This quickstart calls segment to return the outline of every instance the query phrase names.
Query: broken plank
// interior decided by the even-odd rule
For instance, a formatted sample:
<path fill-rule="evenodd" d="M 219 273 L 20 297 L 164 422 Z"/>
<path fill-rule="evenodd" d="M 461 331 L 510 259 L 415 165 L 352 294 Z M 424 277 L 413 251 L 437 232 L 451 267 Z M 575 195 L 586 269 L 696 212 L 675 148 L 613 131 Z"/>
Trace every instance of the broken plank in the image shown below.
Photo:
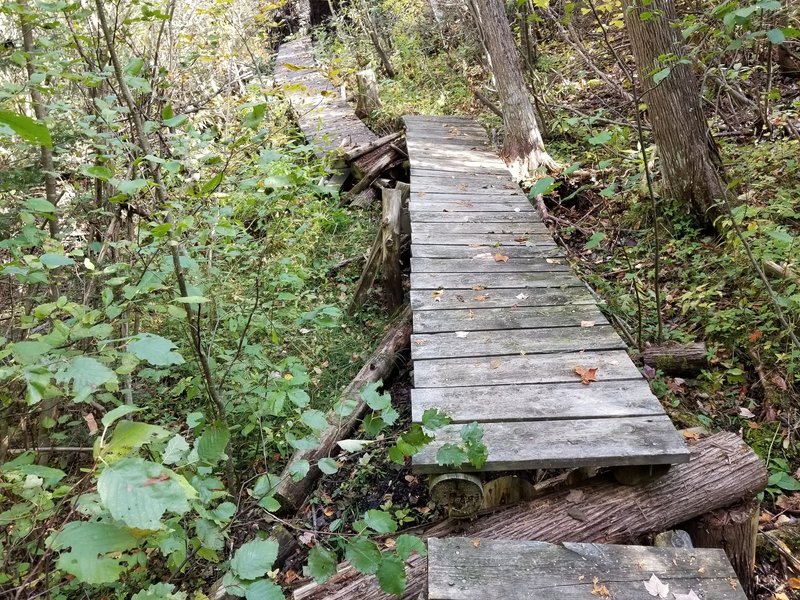
<path fill-rule="evenodd" d="M 463 273 L 496 272 L 502 273 L 517 272 L 529 273 L 536 272 L 571 272 L 570 266 L 562 262 L 553 263 L 543 258 L 532 258 L 510 257 L 499 252 L 489 252 L 477 253 L 473 258 L 411 258 L 411 269 L 416 273 Z"/>
<path fill-rule="evenodd" d="M 411 290 L 410 294 L 411 308 L 416 311 L 454 309 L 458 308 L 471 309 L 512 307 L 517 308 L 537 306 L 594 305 L 596 300 L 588 292 L 583 285 L 574 287 L 526 289 L 515 288 L 505 289 L 459 290 Z"/>
<path fill-rule="evenodd" d="M 672 464 L 688 461 L 689 453 L 680 435 L 666 415 L 653 416 L 564 420 L 482 423 L 483 439 L 490 455 L 480 471 L 497 471 L 548 468 L 574 468 L 601 464 L 605 466 Z M 412 470 L 417 473 L 432 473 L 453 470 L 439 465 L 436 460 L 436 452 L 445 443 L 462 444 L 460 433 L 463 425 L 453 424 L 437 429 L 436 439 L 412 458 Z M 460 469 L 467 472 L 476 470 L 466 463 Z"/>
<path fill-rule="evenodd" d="M 506 330 L 522 328 L 563 327 L 580 326 L 582 322 L 607 323 L 606 319 L 595 305 L 577 305 L 466 309 L 466 308 L 418 311 L 414 315 L 414 333 L 434 333 L 460 331 L 464 332 L 494 330 Z"/>
<path fill-rule="evenodd" d="M 497 330 L 427 334 L 415 334 L 412 338 L 412 360 L 480 357 L 510 355 L 522 355 L 547 353 L 625 349 L 626 345 L 609 324 L 601 322 L 591 327 L 562 327 L 531 329 Z"/>
<path fill-rule="evenodd" d="M 693 590 L 699 598 L 718 600 L 745 600 L 746 596 L 736 581 L 736 576 L 723 550 L 717 549 L 691 549 L 568 543 L 554 544 L 539 542 L 456 538 L 442 539 L 428 538 L 428 599 L 433 600 L 483 600 L 489 598 L 508 600 L 549 599 L 574 600 L 603 597 L 596 590 L 604 588 L 613 600 L 639 600 L 653 597 L 644 586 L 653 573 L 669 590 L 669 598 L 678 593 L 682 597 Z"/>
<path fill-rule="evenodd" d="M 438 409 L 448 415 L 454 423 L 547 420 L 657 415 L 663 414 L 663 409 L 645 381 L 641 380 L 596 382 L 588 386 L 576 383 L 536 384 L 495 386 L 476 386 L 449 388 L 427 388 L 411 390 L 412 406 L 412 421 L 421 422 L 425 410 Z"/>

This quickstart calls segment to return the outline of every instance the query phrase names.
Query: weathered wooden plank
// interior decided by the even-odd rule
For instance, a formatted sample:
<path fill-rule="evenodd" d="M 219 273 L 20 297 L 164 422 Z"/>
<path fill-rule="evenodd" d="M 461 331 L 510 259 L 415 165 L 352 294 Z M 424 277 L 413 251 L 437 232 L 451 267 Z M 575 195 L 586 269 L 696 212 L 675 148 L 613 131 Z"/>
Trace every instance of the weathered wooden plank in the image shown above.
<path fill-rule="evenodd" d="M 524 219 L 524 216 L 518 216 L 519 221 L 498 223 L 494 222 L 462 223 L 455 224 L 451 223 L 427 223 L 419 222 L 415 215 L 412 220 L 413 230 L 417 233 L 445 233 L 449 232 L 468 233 L 505 234 L 549 234 L 547 228 L 540 222 Z"/>
<path fill-rule="evenodd" d="M 570 352 L 521 356 L 485 357 L 422 360 L 414 362 L 414 382 L 416 388 L 433 387 L 437 388 L 487 385 L 535 384 L 544 383 L 570 383 L 582 379 L 575 373 L 575 368 L 596 369 L 596 381 L 606 381 L 641 378 L 641 374 L 624 350 Z"/>
<path fill-rule="evenodd" d="M 410 295 L 411 306 L 414 311 L 455 309 L 472 309 L 513 307 L 517 308 L 539 306 L 595 305 L 595 300 L 588 292 L 584 285 L 574 287 L 554 288 L 524 288 L 469 290 L 411 290 Z"/>
<path fill-rule="evenodd" d="M 688 450 L 666 414 L 653 416 L 563 420 L 482 423 L 483 439 L 490 455 L 480 471 L 497 471 L 548 468 L 570 468 L 602 465 L 606 466 L 672 464 L 688 461 Z M 436 460 L 436 452 L 445 443 L 461 444 L 461 424 L 452 424 L 436 430 L 436 439 L 412 458 L 412 471 L 419 473 L 428 473 L 452 471 L 453 467 L 441 467 Z M 464 465 L 462 471 L 475 471 L 471 465 Z"/>
<path fill-rule="evenodd" d="M 653 573 L 669 587 L 669 597 L 694 591 L 698 597 L 710 600 L 746 600 L 741 585 L 736 585 L 736 576 L 722 549 L 690 549 L 569 543 L 558 545 L 541 542 L 455 538 L 442 539 L 428 538 L 428 599 L 433 600 L 482 600 L 493 598 L 508 600 L 585 600 L 598 597 L 597 589 L 603 585 L 614 600 L 642 600 L 653 597 L 644 587 Z"/>
<path fill-rule="evenodd" d="M 455 423 L 548 420 L 657 415 L 663 414 L 663 408 L 644 380 L 596 382 L 588 386 L 577 383 L 570 383 L 493 386 L 480 386 L 449 388 L 424 388 L 411 390 L 412 421 L 421 422 L 423 413 L 429 409 L 439 409 L 448 415 Z"/>
<path fill-rule="evenodd" d="M 563 260 L 555 259 L 511 257 L 492 251 L 478 253 L 474 257 L 465 259 L 457 258 L 411 258 L 411 270 L 417 273 L 474 273 L 487 272 L 491 273 L 528 272 L 571 272 L 570 266 Z M 501 256 L 500 261 L 495 257 Z"/>
<path fill-rule="evenodd" d="M 478 185 L 488 185 L 500 187 L 506 189 L 520 189 L 516 183 L 510 180 L 508 172 L 503 174 L 499 173 L 495 174 L 477 173 L 466 171 L 448 171 L 440 168 L 438 169 L 413 169 L 411 176 L 413 183 L 421 182 L 426 183 L 431 181 L 450 182 L 460 183 L 461 182 Z"/>
<path fill-rule="evenodd" d="M 499 234 L 479 233 L 475 234 L 454 232 L 440 233 L 415 233 L 412 219 L 412 231 L 411 238 L 413 244 L 429 244 L 471 246 L 477 247 L 486 246 L 496 247 L 505 246 L 550 246 L 555 247 L 555 243 L 549 233 L 515 234 Z"/>
<path fill-rule="evenodd" d="M 454 188 L 448 191 L 422 191 L 412 186 L 412 190 L 410 200 L 411 204 L 417 207 L 422 203 L 435 202 L 448 202 L 460 204 L 503 203 L 509 203 L 513 212 L 513 207 L 523 207 L 532 206 L 526 196 L 521 194 L 517 195 L 510 194 L 504 195 L 497 195 L 489 193 L 483 194 L 477 193 L 460 192 Z"/>
<path fill-rule="evenodd" d="M 442 161 L 444 164 L 437 162 L 436 166 L 427 167 L 423 166 L 415 165 L 412 159 L 410 174 L 412 179 L 419 173 L 423 175 L 431 175 L 438 173 L 446 177 L 455 176 L 485 176 L 490 177 L 495 176 L 508 178 L 509 172 L 503 163 L 492 161 L 487 161 L 474 168 L 468 166 L 464 166 L 457 163 L 452 166 L 457 168 L 453 168 L 446 163 L 449 161 Z"/>
<path fill-rule="evenodd" d="M 591 351 L 625 349 L 625 343 L 604 320 L 591 327 L 563 327 L 531 329 L 496 330 L 412 335 L 412 360 L 479 357 L 509 355 L 521 355 L 564 352 Z"/>
<path fill-rule="evenodd" d="M 418 224 L 423 223 L 445 223 L 453 225 L 461 223 L 480 223 L 495 224 L 514 223 L 523 219 L 527 222 L 541 222 L 538 213 L 528 211 L 522 215 L 516 212 L 506 212 L 502 213 L 494 212 L 469 212 L 469 213 L 445 211 L 428 211 L 423 209 L 414 210 L 414 222 Z"/>
<path fill-rule="evenodd" d="M 437 193 L 442 194 L 468 194 L 472 196 L 479 196 L 490 195 L 502 198 L 511 197 L 527 198 L 519 188 L 513 189 L 500 186 L 492 186 L 482 183 L 452 182 L 430 179 L 426 181 L 412 181 L 412 188 L 413 192 L 431 194 Z"/>
<path fill-rule="evenodd" d="M 494 212 L 514 214 L 525 213 L 533 215 L 536 214 L 535 208 L 526 201 L 491 201 L 482 202 L 460 201 L 441 201 L 433 195 L 423 201 L 422 203 L 421 199 L 409 204 L 409 208 L 412 214 L 418 211 L 431 212 L 450 212 L 454 213 L 465 212 Z"/>
<path fill-rule="evenodd" d="M 411 290 L 435 290 L 439 289 L 450 290 L 468 290 L 477 291 L 493 289 L 526 288 L 547 288 L 562 289 L 568 287 L 577 287 L 583 285 L 578 278 L 571 274 L 557 273 L 550 274 L 526 273 L 500 273 L 454 274 L 415 273 L 411 272 Z"/>
<path fill-rule="evenodd" d="M 411 249 L 412 256 L 418 258 L 454 258 L 471 259 L 486 252 L 497 253 L 499 249 L 493 245 L 475 246 L 428 244 L 412 244 Z M 502 254 L 510 257 L 547 258 L 566 264 L 563 248 L 559 247 L 547 246 L 543 247 L 529 246 L 521 244 L 517 246 L 506 246 L 502 248 Z"/>
<path fill-rule="evenodd" d="M 605 323 L 606 319 L 595 305 L 579 304 L 578 305 L 467 309 L 466 308 L 420 311 L 415 312 L 413 316 L 415 333 L 471 332 L 479 331 L 553 327 L 567 327 L 580 326 L 582 322 Z"/>

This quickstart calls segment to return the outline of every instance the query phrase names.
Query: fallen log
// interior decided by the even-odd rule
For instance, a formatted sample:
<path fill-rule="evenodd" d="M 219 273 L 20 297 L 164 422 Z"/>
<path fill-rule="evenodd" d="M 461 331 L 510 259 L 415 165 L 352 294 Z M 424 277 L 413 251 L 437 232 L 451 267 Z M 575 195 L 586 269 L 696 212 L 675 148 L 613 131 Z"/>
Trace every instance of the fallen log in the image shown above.
<path fill-rule="evenodd" d="M 389 134 L 346 152 L 344 158 L 346 161 L 351 162 L 363 156 L 384 145 L 388 144 L 401 137 L 404 134 L 401 132 L 394 132 L 396 133 Z"/>
<path fill-rule="evenodd" d="M 336 450 L 337 442 L 349 436 L 365 413 L 367 406 L 359 394 L 366 385 L 384 379 L 390 375 L 396 363 L 396 357 L 399 352 L 409 347 L 411 327 L 410 320 L 410 310 L 406 309 L 381 341 L 374 353 L 343 392 L 340 399 L 344 402 L 351 401 L 355 404 L 351 413 L 343 418 L 333 410 L 327 415 L 328 426 L 320 435 L 320 445 L 313 449 L 295 452 L 284 470 L 274 495 L 280 503 L 282 512 L 297 511 L 316 484 L 322 473 L 317 467 L 317 463 L 320 459 L 331 456 Z M 312 466 L 305 477 L 299 481 L 294 481 L 290 475 L 293 466 L 302 460 L 307 460 Z"/>
<path fill-rule="evenodd" d="M 704 343 L 681 344 L 673 343 L 654 346 L 645 349 L 641 352 L 640 357 L 644 363 L 672 375 L 695 375 L 708 366 L 707 349 Z"/>
<path fill-rule="evenodd" d="M 648 532 L 662 531 L 706 513 L 753 497 L 766 486 L 767 472 L 763 462 L 737 435 L 725 432 L 699 441 L 691 449 L 691 462 L 674 466 L 665 476 L 641 487 L 624 487 L 602 478 L 594 478 L 568 490 L 562 489 L 536 499 L 480 516 L 473 521 L 444 520 L 426 529 L 421 537 L 443 537 L 455 535 L 491 539 L 620 543 L 629 543 Z M 334 577 L 325 584 L 311 584 L 294 591 L 294 600 L 389 600 L 393 597 L 381 591 L 375 577 L 361 574 L 344 562 Z M 427 559 L 414 554 L 406 563 L 407 585 L 402 599 L 415 600 L 424 590 L 427 578 Z"/>

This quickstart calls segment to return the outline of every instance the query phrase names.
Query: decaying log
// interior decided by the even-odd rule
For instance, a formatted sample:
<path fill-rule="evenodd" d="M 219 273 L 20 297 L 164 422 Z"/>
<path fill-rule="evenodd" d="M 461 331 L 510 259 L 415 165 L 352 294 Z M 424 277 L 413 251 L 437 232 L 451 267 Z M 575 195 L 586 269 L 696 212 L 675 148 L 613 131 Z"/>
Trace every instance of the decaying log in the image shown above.
<path fill-rule="evenodd" d="M 366 298 L 367 293 L 371 287 L 376 277 L 381 262 L 383 241 L 383 226 L 377 234 L 371 250 L 366 261 L 365 266 L 356 286 L 353 298 L 348 308 L 348 313 L 353 314 L 360 308 Z"/>
<path fill-rule="evenodd" d="M 358 90 L 355 113 L 360 118 L 364 118 L 368 117 L 381 108 L 381 103 L 378 91 L 377 78 L 375 72 L 371 69 L 366 69 L 356 73 L 356 78 Z"/>
<path fill-rule="evenodd" d="M 391 134 L 384 136 L 366 144 L 353 149 L 345 153 L 344 158 L 346 161 L 351 162 L 365 155 L 382 146 L 392 143 L 404 134 L 401 132 L 396 132 Z"/>
<path fill-rule="evenodd" d="M 691 549 L 694 545 L 689 534 L 684 530 L 679 529 L 662 532 L 656 535 L 654 541 L 654 546 L 659 547 L 667 547 Z"/>
<path fill-rule="evenodd" d="M 760 505 L 756 499 L 750 499 L 732 506 L 716 510 L 703 515 L 686 524 L 686 528 L 692 538 L 696 547 L 724 549 L 748 597 L 752 597 L 755 586 L 755 563 Z"/>
<path fill-rule="evenodd" d="M 497 539 L 618 543 L 629 543 L 645 533 L 665 530 L 692 518 L 754 496 L 766 486 L 767 472 L 762 460 L 735 434 L 719 433 L 692 445 L 690 462 L 674 466 L 665 476 L 641 487 L 625 487 L 597 477 L 569 490 L 559 490 L 537 499 L 480 516 L 471 522 L 446 520 L 433 525 L 424 532 L 423 537 L 444 537 L 451 535 Z M 347 564 L 341 564 L 337 574 L 326 585 L 309 584 L 295 591 L 294 600 L 389 600 L 393 597 L 381 591 L 375 577 L 360 574 Z M 427 560 L 414 554 L 406 563 L 407 585 L 402 599 L 415 600 L 423 590 L 427 577 Z"/>
<path fill-rule="evenodd" d="M 707 349 L 703 342 L 687 344 L 679 344 L 675 343 L 652 346 L 643 350 L 640 356 L 644 363 L 671 375 L 695 375 L 708 366 Z"/>
<path fill-rule="evenodd" d="M 366 385 L 384 379 L 390 375 L 396 363 L 397 354 L 408 347 L 410 343 L 410 310 L 406 309 L 381 341 L 374 353 L 343 392 L 341 396 L 342 402 L 355 402 L 354 410 L 344 418 L 332 410 L 328 415 L 328 427 L 321 432 L 319 446 L 311 450 L 295 452 L 281 475 L 280 483 L 276 486 L 275 497 L 280 503 L 284 512 L 298 510 L 322 474 L 315 464 L 322 458 L 331 456 L 336 450 L 337 442 L 349 436 L 365 413 L 367 406 L 359 394 Z M 307 475 L 301 481 L 293 481 L 289 474 L 293 466 L 300 460 L 308 460 L 312 465 Z"/>
<path fill-rule="evenodd" d="M 773 276 L 791 280 L 797 283 L 800 283 L 800 275 L 796 272 L 787 264 L 779 264 L 774 261 L 768 260 L 763 261 L 763 267 L 765 272 Z"/>
<path fill-rule="evenodd" d="M 400 259 L 400 242 L 401 192 L 394 189 L 382 189 L 383 216 L 382 239 L 382 271 L 384 290 L 389 301 L 389 306 L 394 309 L 402 305 L 404 297 Z"/>
<path fill-rule="evenodd" d="M 383 154 L 363 175 L 356 185 L 348 192 L 341 197 L 343 201 L 351 199 L 367 188 L 384 172 L 400 162 L 397 158 L 393 150 L 391 152 Z"/>

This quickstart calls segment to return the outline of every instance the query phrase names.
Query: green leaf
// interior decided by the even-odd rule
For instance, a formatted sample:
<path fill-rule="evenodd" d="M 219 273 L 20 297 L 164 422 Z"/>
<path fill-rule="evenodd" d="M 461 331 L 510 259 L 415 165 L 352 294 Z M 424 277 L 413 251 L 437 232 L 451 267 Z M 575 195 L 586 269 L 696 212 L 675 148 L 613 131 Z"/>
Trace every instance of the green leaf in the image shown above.
<path fill-rule="evenodd" d="M 345 440 L 341 440 L 337 442 L 338 446 L 347 452 L 359 452 L 368 446 L 373 442 L 370 440 L 364 440 L 349 439 Z"/>
<path fill-rule="evenodd" d="M 304 569 L 304 574 L 311 577 L 318 583 L 323 583 L 336 573 L 337 564 L 336 555 L 318 544 L 311 549 L 308 558 L 308 564 Z"/>
<path fill-rule="evenodd" d="M 37 362 L 40 357 L 52 350 L 52 346 L 46 342 L 36 340 L 30 341 L 17 342 L 11 346 L 12 354 L 14 358 L 18 363 L 25 364 L 31 364 Z"/>
<path fill-rule="evenodd" d="M 671 71 L 671 68 L 667 67 L 660 70 L 653 75 L 653 79 L 654 83 L 658 84 L 662 81 L 667 77 L 668 77 Z"/>
<path fill-rule="evenodd" d="M 132 57 L 129 61 L 125 68 L 125 73 L 129 75 L 138 76 L 144 66 L 144 59 L 137 57 Z"/>
<path fill-rule="evenodd" d="M 427 551 L 425 543 L 418 537 L 412 535 L 402 534 L 396 540 L 395 551 L 402 560 L 407 560 L 414 551 L 423 557 L 427 555 Z"/>
<path fill-rule="evenodd" d="M 207 297 L 196 295 L 190 296 L 176 298 L 174 301 L 179 303 L 188 304 L 199 304 L 206 303 L 210 301 Z"/>
<path fill-rule="evenodd" d="M 101 422 L 104 427 L 109 427 L 116 421 L 124 416 L 141 410 L 141 408 L 131 405 L 122 405 L 113 409 L 104 415 Z"/>
<path fill-rule="evenodd" d="M 436 408 L 429 408 L 424 411 L 421 421 L 424 428 L 430 431 L 433 431 L 451 423 L 452 419 L 444 412 Z"/>
<path fill-rule="evenodd" d="M 300 418 L 302 422 L 316 431 L 322 430 L 328 427 L 328 422 L 324 413 L 315 409 L 311 409 L 303 412 Z"/>
<path fill-rule="evenodd" d="M 397 529 L 397 524 L 389 513 L 381 510 L 373 509 L 366 512 L 363 519 L 366 525 L 377 533 L 394 533 Z"/>
<path fill-rule="evenodd" d="M 245 543 L 237 549 L 230 563 L 231 569 L 242 579 L 249 580 L 256 579 L 265 575 L 267 571 L 271 568 L 277 558 L 278 552 L 278 544 L 275 540 L 269 539 L 264 540 L 255 540 Z"/>
<path fill-rule="evenodd" d="M 297 388 L 290 388 L 287 392 L 287 396 L 292 403 L 301 408 L 303 408 L 308 405 L 310 401 L 310 397 L 304 390 Z"/>
<path fill-rule="evenodd" d="M 396 596 L 401 596 L 406 586 L 406 577 L 404 563 L 401 559 L 395 556 L 385 556 L 376 574 L 380 586 L 383 591 Z"/>
<path fill-rule="evenodd" d="M 55 378 L 59 383 L 66 384 L 72 382 L 73 402 L 81 402 L 85 400 L 101 386 L 117 383 L 117 376 L 113 371 L 95 359 L 87 356 L 78 356 L 69 360 L 68 364 L 56 373 Z"/>
<path fill-rule="evenodd" d="M 113 182 L 115 186 L 121 194 L 133 195 L 148 186 L 148 181 L 145 179 L 138 178 L 140 179 L 122 181 L 116 180 Z"/>
<path fill-rule="evenodd" d="M 128 342 L 127 349 L 138 358 L 146 361 L 150 364 L 156 366 L 163 366 L 183 364 L 185 359 L 178 353 L 174 351 L 176 344 L 170 340 L 160 336 L 148 333 L 143 333 L 136 336 L 133 340 Z"/>
<path fill-rule="evenodd" d="M 49 214 L 55 213 L 57 210 L 56 206 L 44 198 L 32 198 L 27 200 L 23 203 L 23 207 L 28 210 L 33 212 Z"/>
<path fill-rule="evenodd" d="M 558 185 L 553 177 L 542 177 L 533 185 L 528 194 L 529 198 L 534 198 L 540 195 L 545 195 L 551 193 Z"/>
<path fill-rule="evenodd" d="M 188 115 L 183 114 L 172 117 L 163 120 L 163 124 L 168 127 L 173 128 L 177 128 L 188 120 Z"/>
<path fill-rule="evenodd" d="M 75 264 L 75 261 L 71 258 L 63 255 L 51 253 L 46 253 L 40 256 L 40 260 L 43 265 L 48 268 L 55 268 L 63 266 L 70 266 Z"/>
<path fill-rule="evenodd" d="M 469 461 L 466 452 L 457 445 L 450 443 L 446 443 L 439 448 L 436 455 L 436 460 L 439 465 L 446 466 L 460 466 Z"/>
<path fill-rule="evenodd" d="M 105 181 L 109 181 L 113 176 L 113 172 L 109 168 L 98 165 L 84 165 L 81 169 L 81 173 L 87 176 Z"/>
<path fill-rule="evenodd" d="M 110 523 L 70 521 L 53 538 L 51 544 L 52 549 L 62 551 L 57 562 L 57 567 L 69 573 L 82 582 L 92 584 L 110 583 L 116 581 L 125 569 L 122 564 L 125 558 L 118 553 L 137 547 L 140 542 L 125 529 Z M 71 548 L 71 552 L 62 552 L 67 548 Z M 114 559 L 106 555 L 113 554 Z"/>
<path fill-rule="evenodd" d="M 15 133 L 27 141 L 33 143 L 50 148 L 52 148 L 52 140 L 48 128 L 44 125 L 24 115 L 19 114 L 4 110 L 0 110 L 0 124 L 4 124 L 11 128 Z"/>
<path fill-rule="evenodd" d="M 157 530 L 166 527 L 160 520 L 166 511 L 181 516 L 189 510 L 189 500 L 196 494 L 191 486 L 176 474 L 163 466 L 140 458 L 125 458 L 102 470 L 97 482 L 97 488 L 101 501 L 115 519 L 123 522 L 129 527 L 146 530 Z"/>
<path fill-rule="evenodd" d="M 304 459 L 300 459 L 289 466 L 289 473 L 294 481 L 300 481 L 306 476 L 309 471 L 310 467 L 310 462 Z"/>
<path fill-rule="evenodd" d="M 782 44 L 786 39 L 784 32 L 780 29 L 776 28 L 770 30 L 766 32 L 766 36 L 769 41 L 773 44 Z"/>
<path fill-rule="evenodd" d="M 345 549 L 345 557 L 359 572 L 367 574 L 374 574 L 377 570 L 380 564 L 382 556 L 378 546 L 370 540 L 358 537 L 349 541 Z"/>
<path fill-rule="evenodd" d="M 165 464 L 175 464 L 182 460 L 190 450 L 190 446 L 186 440 L 182 435 L 177 434 L 171 438 L 166 447 L 162 456 L 162 462 Z"/>
<path fill-rule="evenodd" d="M 381 394 L 377 391 L 383 385 L 381 381 L 368 384 L 361 390 L 360 395 L 370 408 L 377 411 L 383 410 L 391 405 L 391 397 L 388 393 Z"/>
<path fill-rule="evenodd" d="M 226 425 L 220 421 L 216 421 L 205 428 L 197 443 L 197 450 L 198 456 L 203 462 L 213 465 L 217 464 L 224 456 L 226 448 L 230 439 L 230 433 Z"/>
<path fill-rule="evenodd" d="M 592 234 L 592 235 L 586 243 L 584 248 L 590 249 L 597 248 L 604 239 L 605 239 L 606 235 L 604 232 L 596 232 Z"/>
<path fill-rule="evenodd" d="M 245 596 L 246 600 L 285 600 L 285 597 L 280 587 L 271 581 L 263 579 L 247 584 Z"/>
<path fill-rule="evenodd" d="M 147 588 L 138 592 L 131 597 L 131 600 L 186 600 L 187 596 L 186 592 L 175 592 L 175 586 L 165 583 L 158 583 L 151 585 Z"/>
<path fill-rule="evenodd" d="M 102 449 L 101 456 L 108 462 L 127 456 L 131 452 L 152 441 L 165 439 L 172 434 L 163 427 L 146 423 L 129 421 L 120 421 L 115 428 L 110 442 Z"/>
<path fill-rule="evenodd" d="M 605 144 L 611 141 L 612 137 L 611 133 L 607 132 L 602 132 L 590 138 L 589 137 L 588 142 L 592 145 L 600 145 Z"/>
<path fill-rule="evenodd" d="M 321 472 L 327 475 L 335 474 L 338 470 L 338 464 L 334 459 L 330 458 L 323 458 L 318 461 L 317 465 Z"/>

